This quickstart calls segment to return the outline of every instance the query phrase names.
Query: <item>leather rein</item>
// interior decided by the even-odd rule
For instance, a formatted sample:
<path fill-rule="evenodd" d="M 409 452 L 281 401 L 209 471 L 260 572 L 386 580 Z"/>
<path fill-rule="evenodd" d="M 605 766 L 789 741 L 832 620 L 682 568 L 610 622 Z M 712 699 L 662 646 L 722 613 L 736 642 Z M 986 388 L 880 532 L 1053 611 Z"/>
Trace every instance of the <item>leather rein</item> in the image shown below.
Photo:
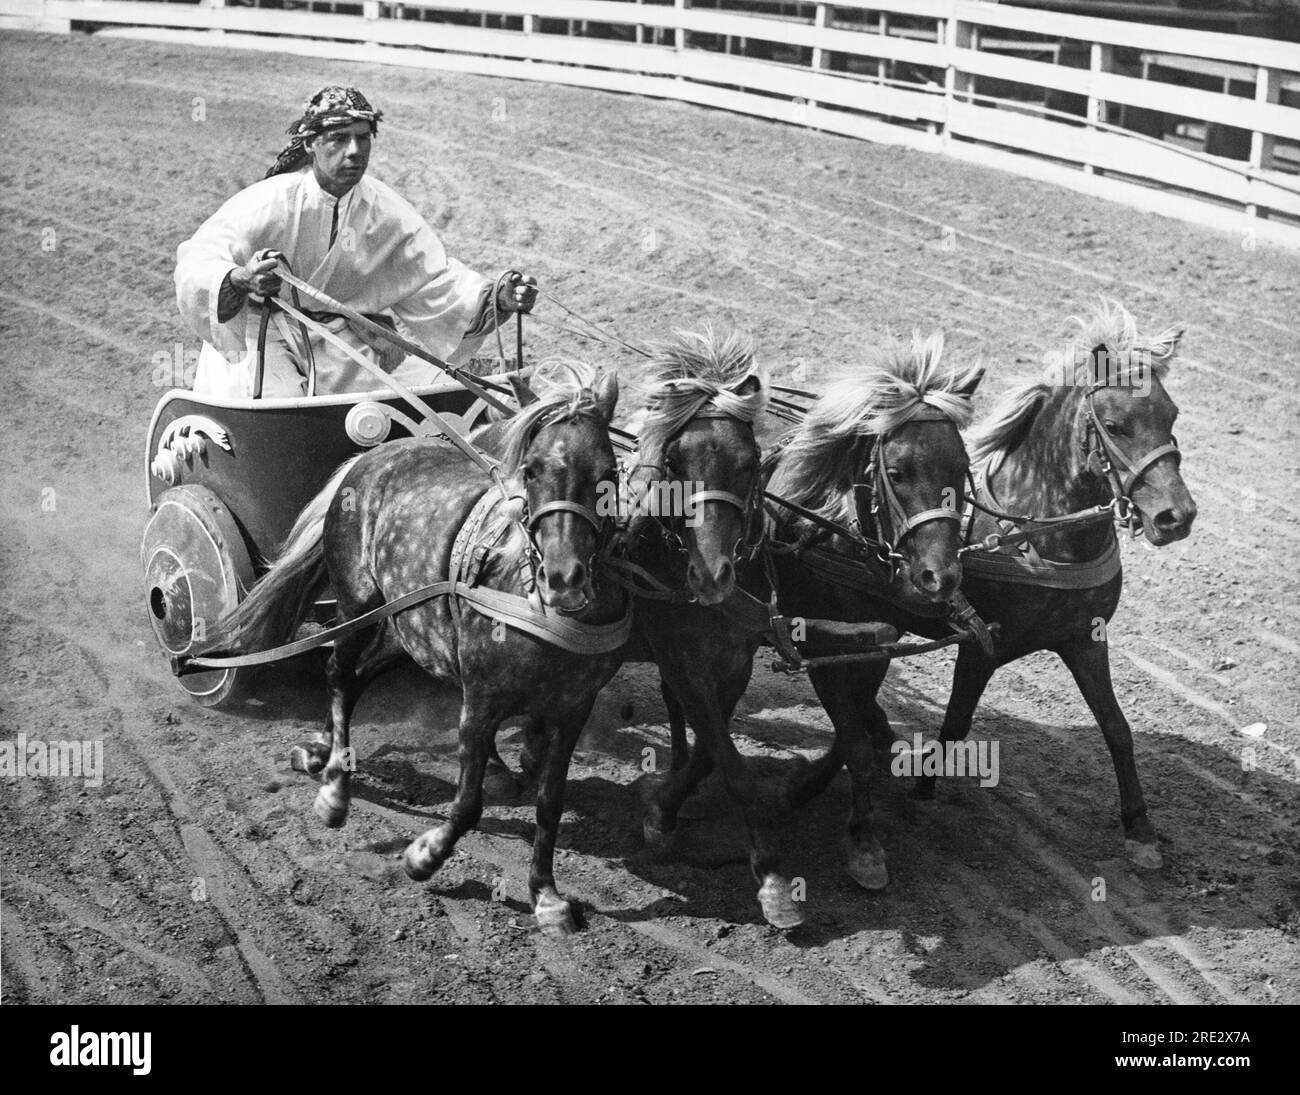
<path fill-rule="evenodd" d="M 887 431 L 873 439 L 867 464 L 870 468 L 870 481 L 854 483 L 852 488 L 856 496 L 859 491 L 869 491 L 874 535 L 867 534 L 856 519 L 848 526 L 801 506 L 770 491 L 763 492 L 768 501 L 810 522 L 822 531 L 837 535 L 849 541 L 856 547 L 869 549 L 881 563 L 889 568 L 891 582 L 902 558 L 900 548 L 904 539 L 920 526 L 936 520 L 962 521 L 962 510 L 949 507 L 931 508 L 909 515 L 898 496 L 886 469 L 884 451 L 891 432 Z M 926 406 L 903 425 L 921 422 L 952 422 L 951 418 L 942 411 Z M 794 544 L 772 545 L 778 553 L 798 552 L 816 541 L 817 535 L 806 535 Z M 767 459 L 772 464 L 783 446 L 782 442 Z M 769 504 L 768 511 L 776 520 L 777 516 Z M 886 519 L 882 521 L 882 507 Z"/>
<path fill-rule="evenodd" d="M 1141 532 L 1140 512 L 1131 500 L 1131 493 L 1149 469 L 1165 456 L 1172 454 L 1181 463 L 1181 454 L 1176 437 L 1171 436 L 1170 442 L 1153 448 L 1133 463 L 1126 457 L 1096 412 L 1093 396 L 1108 385 L 1100 383 L 1089 386 L 1084 395 L 1084 431 L 1079 443 L 1087 465 L 1091 466 L 1094 458 L 1112 494 L 1110 501 L 1059 516 L 1043 517 L 1010 514 L 997 508 L 990 481 L 990 468 L 986 465 L 982 473 L 983 492 L 994 505 L 987 505 L 979 500 L 980 491 L 972 473 L 970 494 L 966 499 L 972 506 L 999 522 L 1004 530 L 963 547 L 960 552 L 997 552 L 1001 547 L 1025 543 L 1037 534 L 1059 530 L 1070 525 L 1113 520 L 1119 528 L 1127 528 L 1135 539 Z M 1030 529 L 1019 527 L 1026 524 L 1040 526 Z"/>
<path fill-rule="evenodd" d="M 706 502 L 715 502 L 731 506 L 741 514 L 744 532 L 733 547 L 732 560 L 734 566 L 748 558 L 761 546 L 764 536 L 759 513 L 761 502 L 760 478 L 756 476 L 747 498 L 722 489 L 697 490 L 683 500 L 683 513 L 694 513 L 697 506 Z M 605 567 L 612 571 L 614 580 L 639 598 L 679 604 L 695 603 L 696 597 L 687 586 L 673 588 L 647 570 L 624 556 L 605 559 Z M 667 522 L 661 514 L 650 514 L 666 545 L 676 554 L 687 554 L 687 549 L 680 529 L 685 514 L 673 514 Z M 728 418 L 742 420 L 706 403 L 682 424 L 682 429 L 698 418 Z M 639 465 L 662 473 L 667 470 L 661 465 Z"/>

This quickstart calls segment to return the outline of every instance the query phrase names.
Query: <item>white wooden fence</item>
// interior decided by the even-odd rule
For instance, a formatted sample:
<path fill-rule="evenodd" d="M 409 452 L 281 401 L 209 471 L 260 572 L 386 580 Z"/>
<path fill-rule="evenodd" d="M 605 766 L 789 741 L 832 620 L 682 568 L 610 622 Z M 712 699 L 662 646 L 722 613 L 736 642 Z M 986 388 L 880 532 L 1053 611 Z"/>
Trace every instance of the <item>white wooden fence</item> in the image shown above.
<path fill-rule="evenodd" d="M 1063 14 L 972 0 L 839 0 L 835 3 L 753 3 L 740 10 L 692 5 L 688 0 L 408 0 L 402 4 L 291 2 L 276 8 L 151 0 L 0 0 L 0 15 L 58 28 L 90 23 L 130 27 L 133 36 L 469 72 L 676 99 L 891 144 L 938 152 L 1217 227 L 1300 247 L 1300 178 L 1278 154 L 1300 148 L 1300 79 L 1300 45 L 1267 39 Z M 1238 158 L 1210 154 L 1165 128 L 1196 134 L 1201 129 L 1238 136 Z M 1214 88 L 1188 87 L 1154 78 L 1174 71 L 1216 77 Z M 1132 124 L 1139 117 L 1164 120 L 1154 128 Z"/>

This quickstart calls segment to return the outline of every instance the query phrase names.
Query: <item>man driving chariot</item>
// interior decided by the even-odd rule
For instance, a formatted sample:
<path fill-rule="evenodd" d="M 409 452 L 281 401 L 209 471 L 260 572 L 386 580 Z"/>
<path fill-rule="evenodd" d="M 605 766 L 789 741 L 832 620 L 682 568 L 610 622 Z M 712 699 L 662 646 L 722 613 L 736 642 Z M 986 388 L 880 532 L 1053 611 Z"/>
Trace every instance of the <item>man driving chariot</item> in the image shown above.
<path fill-rule="evenodd" d="M 447 255 L 441 242 L 418 212 L 387 185 L 365 174 L 382 111 L 375 110 L 358 90 L 329 85 L 306 102 L 303 116 L 289 128 L 291 138 L 261 181 L 235 194 L 178 249 L 175 279 L 180 315 L 204 341 L 195 376 L 194 391 L 226 398 L 248 398 L 253 392 L 263 300 L 280 293 L 279 255 L 295 275 L 336 300 L 412 338 L 442 360 L 462 365 L 510 312 L 529 312 L 536 298 L 535 280 L 513 273 L 494 282 Z M 312 332 L 308 354 L 298 324 L 276 309 L 267 328 L 262 395 L 272 397 L 307 395 L 309 359 L 315 360 L 317 394 L 375 389 L 381 384 L 337 345 Z M 367 358 L 408 385 L 435 381 L 438 370 L 377 336 L 357 330 L 343 316 L 312 311 L 320 305 L 302 293 L 301 308 Z"/>

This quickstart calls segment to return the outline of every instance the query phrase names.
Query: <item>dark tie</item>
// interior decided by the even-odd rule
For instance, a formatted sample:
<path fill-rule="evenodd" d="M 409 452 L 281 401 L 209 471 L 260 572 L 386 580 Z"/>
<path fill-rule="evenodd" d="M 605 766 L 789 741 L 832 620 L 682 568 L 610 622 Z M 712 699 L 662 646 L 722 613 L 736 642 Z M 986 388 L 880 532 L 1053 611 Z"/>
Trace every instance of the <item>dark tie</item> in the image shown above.
<path fill-rule="evenodd" d="M 330 233 L 329 245 L 328 249 L 333 247 L 337 234 L 339 210 L 339 203 L 337 200 L 333 209 L 332 221 Z"/>

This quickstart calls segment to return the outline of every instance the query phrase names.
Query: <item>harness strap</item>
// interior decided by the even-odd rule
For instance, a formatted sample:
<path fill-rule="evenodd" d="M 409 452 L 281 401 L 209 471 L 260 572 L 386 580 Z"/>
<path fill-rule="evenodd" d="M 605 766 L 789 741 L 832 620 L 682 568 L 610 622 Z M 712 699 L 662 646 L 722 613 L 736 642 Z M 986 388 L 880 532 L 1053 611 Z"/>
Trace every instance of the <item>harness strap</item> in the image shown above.
<path fill-rule="evenodd" d="M 1001 510 L 991 483 L 991 466 L 987 463 L 980 468 L 977 479 L 972 479 L 972 492 L 967 498 L 972 507 L 993 518 L 1001 531 L 975 543 L 969 543 L 974 527 L 974 514 L 965 525 L 965 535 L 968 542 L 960 551 L 963 556 L 973 553 L 994 553 L 1007 546 L 1017 546 L 1032 564 L 1036 565 L 1042 562 L 1031 538 L 1041 533 L 1054 532 L 1069 525 L 1112 521 L 1114 514 L 1114 503 L 1098 505 L 1063 515 L 1048 517 L 1035 517 L 1010 514 Z M 1041 527 L 1027 529 L 1020 527 L 1027 522 Z"/>
<path fill-rule="evenodd" d="M 604 566 L 610 573 L 612 580 L 639 598 L 663 601 L 675 604 L 690 604 L 696 599 L 687 588 L 675 589 L 666 585 L 645 568 L 625 558 L 610 557 L 604 560 Z M 635 585 L 633 581 L 643 583 L 644 586 Z"/>
<path fill-rule="evenodd" d="M 870 540 L 841 524 L 765 489 L 764 498 L 794 513 L 824 530 L 828 531 L 854 542 L 876 547 L 884 546 L 878 542 Z M 768 506 L 769 513 L 774 520 L 779 518 Z"/>
<path fill-rule="evenodd" d="M 532 531 L 543 517 L 556 512 L 570 512 L 576 514 L 588 523 L 599 536 L 603 531 L 601 521 L 588 508 L 577 503 L 563 500 L 559 500 L 546 503 L 533 512 L 528 521 L 527 528 Z"/>
<path fill-rule="evenodd" d="M 872 572 L 861 559 L 847 556 L 821 547 L 813 546 L 805 549 L 799 557 L 800 564 L 815 576 L 829 583 L 886 601 L 917 616 L 937 619 L 949 615 L 949 606 L 943 603 L 918 605 L 904 600 L 893 589 L 890 581 Z"/>
<path fill-rule="evenodd" d="M 1104 585 L 1121 573 L 1121 559 L 1117 540 L 1112 535 L 1103 553 L 1093 560 L 1079 563 L 1066 563 L 979 551 L 964 557 L 962 563 L 966 576 L 1007 584 L 1026 585 L 1058 589 L 1091 589 Z"/>
<path fill-rule="evenodd" d="M 362 314 L 286 271 L 281 271 L 278 276 L 286 283 L 310 295 L 363 331 L 393 343 L 408 353 L 434 366 L 458 382 L 478 398 L 507 416 L 513 415 L 515 410 L 497 398 L 462 370 L 441 360 L 422 347 L 383 325 L 374 322 Z M 400 392 L 408 399 L 414 398 L 403 387 Z M 416 402 L 421 411 L 427 413 L 426 405 Z M 392 385 L 398 385 L 387 374 L 383 374 Z"/>
<path fill-rule="evenodd" d="M 901 533 L 909 532 L 923 524 L 936 520 L 952 520 L 960 522 L 961 515 L 949 508 L 943 507 L 922 511 L 909 517 Z"/>
<path fill-rule="evenodd" d="M 1114 456 L 1119 459 L 1127 471 L 1122 484 L 1123 497 L 1128 498 L 1133 487 L 1150 466 L 1166 455 L 1172 453 L 1177 454 L 1181 461 L 1181 453 L 1176 443 L 1169 443 L 1152 450 L 1136 465 L 1132 465 L 1117 451 Z"/>
<path fill-rule="evenodd" d="M 209 669 L 242 668 L 266 664 L 301 654 L 379 623 L 404 610 L 444 595 L 451 598 L 450 608 L 459 626 L 462 600 L 487 616 L 576 654 L 604 654 L 620 648 L 631 634 L 633 603 L 629 597 L 622 619 L 609 624 L 589 624 L 559 615 L 550 615 L 531 599 L 476 584 L 487 553 L 511 520 L 502 516 L 486 543 L 479 540 L 486 521 L 502 500 L 488 491 L 479 498 L 454 539 L 448 570 L 451 578 L 428 584 L 354 618 L 288 644 L 247 655 L 209 657 L 204 654 L 172 658 L 173 674 L 180 676 Z M 218 639 L 208 649 L 218 649 L 224 640 Z"/>
<path fill-rule="evenodd" d="M 280 302 L 279 307 L 324 339 L 343 351 L 366 370 L 396 391 L 418 409 L 442 435 L 482 470 L 499 483 L 497 465 L 466 439 L 440 414 L 407 387 L 375 365 L 336 334 L 287 303 Z"/>
<path fill-rule="evenodd" d="M 963 629 L 941 639 L 917 643 L 898 643 L 882 644 L 877 650 L 810 657 L 793 666 L 783 661 L 773 661 L 770 667 L 773 672 L 791 674 L 832 665 L 876 661 L 891 661 L 897 658 L 912 656 L 929 652 L 967 641 L 976 636 L 973 631 Z"/>
<path fill-rule="evenodd" d="M 746 515 L 748 514 L 748 506 L 746 500 L 731 492 L 720 490 L 705 490 L 696 492 L 690 496 L 689 501 L 692 506 L 696 503 L 701 502 L 714 501 L 732 505 Z"/>
<path fill-rule="evenodd" d="M 457 583 L 443 580 L 419 588 L 350 620 L 305 638 L 265 651 L 245 655 L 213 657 L 202 655 L 173 657 L 171 661 L 174 674 L 180 676 L 209 669 L 241 668 L 266 664 L 303 653 L 376 624 L 401 611 L 440 596 L 448 595 Z M 219 641 L 213 648 L 219 647 Z"/>

